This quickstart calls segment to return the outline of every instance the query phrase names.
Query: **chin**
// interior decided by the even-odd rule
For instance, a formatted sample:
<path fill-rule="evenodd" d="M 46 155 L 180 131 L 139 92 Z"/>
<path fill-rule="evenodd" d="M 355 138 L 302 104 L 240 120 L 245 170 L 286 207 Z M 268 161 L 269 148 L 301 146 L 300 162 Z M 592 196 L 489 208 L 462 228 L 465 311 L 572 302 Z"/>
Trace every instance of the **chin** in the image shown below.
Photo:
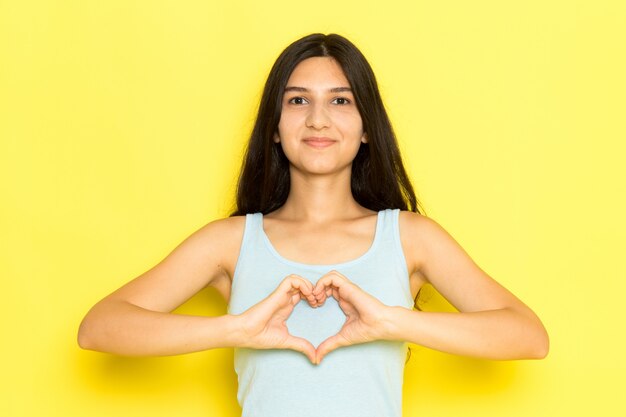
<path fill-rule="evenodd" d="M 337 166 L 336 165 L 326 164 L 322 164 L 318 163 L 316 164 L 311 163 L 300 166 L 293 166 L 292 168 L 302 174 L 307 175 L 326 175 L 335 174 L 343 170 Z"/>

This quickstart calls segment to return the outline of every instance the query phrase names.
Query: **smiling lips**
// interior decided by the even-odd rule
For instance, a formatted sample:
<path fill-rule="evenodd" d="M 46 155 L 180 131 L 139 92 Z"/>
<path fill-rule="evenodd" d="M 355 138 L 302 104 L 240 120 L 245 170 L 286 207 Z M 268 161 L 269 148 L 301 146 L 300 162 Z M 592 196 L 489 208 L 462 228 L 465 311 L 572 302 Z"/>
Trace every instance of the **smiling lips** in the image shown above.
<path fill-rule="evenodd" d="M 314 148 L 321 149 L 330 146 L 336 142 L 332 139 L 327 137 L 309 137 L 302 140 L 308 145 Z"/>

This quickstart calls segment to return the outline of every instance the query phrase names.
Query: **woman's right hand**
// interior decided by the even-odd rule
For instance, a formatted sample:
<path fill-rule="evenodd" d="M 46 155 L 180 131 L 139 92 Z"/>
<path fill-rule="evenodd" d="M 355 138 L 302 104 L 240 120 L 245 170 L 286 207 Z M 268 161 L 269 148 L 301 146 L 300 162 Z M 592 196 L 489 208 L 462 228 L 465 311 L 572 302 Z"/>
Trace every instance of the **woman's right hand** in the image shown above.
<path fill-rule="evenodd" d="M 311 307 L 317 307 L 318 303 L 313 293 L 313 285 L 308 280 L 293 274 L 286 277 L 270 295 L 238 316 L 241 333 L 241 340 L 240 347 L 260 349 L 290 349 L 301 352 L 307 356 L 311 362 L 315 363 L 316 350 L 308 340 L 290 335 L 286 323 L 295 306 L 301 299 L 305 299 Z"/>

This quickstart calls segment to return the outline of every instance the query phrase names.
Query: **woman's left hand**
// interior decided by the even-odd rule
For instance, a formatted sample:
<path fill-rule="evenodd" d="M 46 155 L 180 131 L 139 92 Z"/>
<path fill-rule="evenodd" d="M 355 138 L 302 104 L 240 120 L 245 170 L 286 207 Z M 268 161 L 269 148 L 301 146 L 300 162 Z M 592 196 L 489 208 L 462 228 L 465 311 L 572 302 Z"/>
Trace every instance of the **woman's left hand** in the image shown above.
<path fill-rule="evenodd" d="M 384 318 L 389 308 L 377 299 L 364 291 L 343 275 L 336 271 L 331 271 L 318 280 L 313 292 L 320 306 L 329 296 L 335 298 L 346 316 L 346 320 L 341 330 L 321 343 L 316 350 L 316 363 L 319 364 L 326 354 L 340 347 L 363 343 L 383 338 L 385 331 L 385 323 Z"/>

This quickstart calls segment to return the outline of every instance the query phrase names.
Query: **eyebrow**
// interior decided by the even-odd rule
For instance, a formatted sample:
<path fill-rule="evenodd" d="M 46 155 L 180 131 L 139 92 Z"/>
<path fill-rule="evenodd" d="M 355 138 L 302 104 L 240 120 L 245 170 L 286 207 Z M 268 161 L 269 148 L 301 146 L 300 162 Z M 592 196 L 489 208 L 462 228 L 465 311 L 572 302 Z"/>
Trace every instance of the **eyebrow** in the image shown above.
<path fill-rule="evenodd" d="M 308 88 L 303 87 L 293 86 L 287 86 L 284 91 L 285 93 L 293 91 L 302 92 L 309 92 Z M 328 91 L 333 93 L 342 92 L 352 92 L 352 89 L 349 87 L 335 87 L 328 90 Z"/>

